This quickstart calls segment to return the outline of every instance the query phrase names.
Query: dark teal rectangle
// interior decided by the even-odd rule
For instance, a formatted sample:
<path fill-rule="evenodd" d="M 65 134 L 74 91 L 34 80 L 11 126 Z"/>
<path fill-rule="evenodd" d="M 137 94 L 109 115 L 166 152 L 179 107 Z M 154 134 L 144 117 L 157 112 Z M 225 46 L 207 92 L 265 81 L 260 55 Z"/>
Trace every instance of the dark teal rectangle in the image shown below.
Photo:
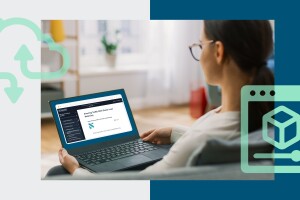
<path fill-rule="evenodd" d="M 251 0 L 252 1 L 232 0 L 215 0 L 211 1 L 195 0 L 176 1 L 166 0 L 151 0 L 150 7 L 150 16 L 151 20 L 178 19 L 241 19 L 275 19 L 275 83 L 278 85 L 300 85 L 300 66 L 299 59 L 300 33 L 299 22 L 300 16 L 299 12 L 300 8 L 297 1 Z M 297 194 L 300 174 L 276 174 L 276 181 L 151 181 L 151 199 L 155 200 L 162 199 L 169 199 L 173 200 L 178 199 L 252 199 L 282 199 L 293 198 L 298 199 L 299 194 Z"/>

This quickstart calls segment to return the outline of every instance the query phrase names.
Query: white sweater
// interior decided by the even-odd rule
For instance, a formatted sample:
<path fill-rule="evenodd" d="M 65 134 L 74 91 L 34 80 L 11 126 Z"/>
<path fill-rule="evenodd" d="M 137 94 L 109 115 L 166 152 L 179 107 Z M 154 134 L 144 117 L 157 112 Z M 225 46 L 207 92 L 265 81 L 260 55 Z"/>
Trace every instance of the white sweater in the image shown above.
<path fill-rule="evenodd" d="M 200 147 L 205 147 L 206 141 L 215 138 L 220 138 L 230 140 L 240 135 L 240 112 L 229 112 L 219 113 L 221 107 L 218 108 L 207 113 L 203 116 L 196 120 L 194 124 L 190 127 L 176 126 L 172 128 L 171 138 L 171 142 L 174 143 L 168 154 L 164 156 L 162 160 L 149 167 L 141 172 L 160 172 L 167 169 L 183 167 L 187 164 L 188 159 L 194 150 Z M 75 171 L 73 175 L 81 175 L 90 174 L 90 172 L 84 169 L 80 168 Z"/>

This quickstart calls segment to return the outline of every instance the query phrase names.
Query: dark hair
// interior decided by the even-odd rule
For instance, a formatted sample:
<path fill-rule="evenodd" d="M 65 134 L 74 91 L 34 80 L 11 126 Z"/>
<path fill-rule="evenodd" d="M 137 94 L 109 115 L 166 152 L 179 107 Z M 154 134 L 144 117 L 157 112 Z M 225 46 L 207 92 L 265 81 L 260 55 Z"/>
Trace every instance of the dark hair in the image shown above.
<path fill-rule="evenodd" d="M 273 50 L 272 28 L 268 20 L 206 20 L 204 23 L 204 31 L 207 38 L 216 41 L 221 41 L 224 46 L 224 55 L 226 60 L 229 57 L 233 59 L 240 69 L 244 72 L 252 76 L 252 85 L 274 85 L 274 77 L 272 72 L 267 67 L 267 61 Z M 249 111 L 249 132 L 259 129 L 262 125 L 262 116 L 266 113 L 274 108 L 274 104 L 270 102 L 258 102 L 260 103 L 249 104 Z"/>

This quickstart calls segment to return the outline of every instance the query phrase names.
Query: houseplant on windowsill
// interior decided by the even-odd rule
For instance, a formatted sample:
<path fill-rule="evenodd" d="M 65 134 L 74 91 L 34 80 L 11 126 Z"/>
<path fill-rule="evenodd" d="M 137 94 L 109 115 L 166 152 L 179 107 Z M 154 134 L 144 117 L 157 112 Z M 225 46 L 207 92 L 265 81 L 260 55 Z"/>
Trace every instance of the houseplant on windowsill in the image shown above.
<path fill-rule="evenodd" d="M 117 54 L 117 50 L 119 43 L 119 38 L 118 36 L 120 31 L 118 30 L 116 30 L 114 36 L 113 34 L 110 38 L 109 36 L 111 35 L 106 34 L 102 36 L 101 42 L 103 45 L 105 49 L 106 55 L 105 54 L 107 64 L 111 67 L 115 67 L 116 65 Z"/>

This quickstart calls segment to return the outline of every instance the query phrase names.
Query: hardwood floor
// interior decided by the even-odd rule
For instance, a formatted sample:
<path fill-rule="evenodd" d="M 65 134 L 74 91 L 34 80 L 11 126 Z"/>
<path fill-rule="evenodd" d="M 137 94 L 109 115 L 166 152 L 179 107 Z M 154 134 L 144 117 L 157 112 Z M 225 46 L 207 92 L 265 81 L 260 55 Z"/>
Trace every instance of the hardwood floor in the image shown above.
<path fill-rule="evenodd" d="M 59 138 L 55 124 L 53 119 L 52 118 L 50 119 L 42 119 L 41 124 L 41 149 L 42 153 L 52 153 L 57 152 L 61 145 L 59 139 Z"/>
<path fill-rule="evenodd" d="M 171 126 L 178 124 L 189 126 L 196 120 L 192 119 L 189 114 L 189 106 L 172 106 L 174 107 L 160 108 L 149 109 L 134 111 L 133 113 L 135 120 L 139 133 L 143 133 L 145 131 L 155 128 Z M 53 119 L 45 119 L 41 121 L 41 149 L 42 153 L 56 153 L 61 146 L 57 132 L 55 124 Z"/>

